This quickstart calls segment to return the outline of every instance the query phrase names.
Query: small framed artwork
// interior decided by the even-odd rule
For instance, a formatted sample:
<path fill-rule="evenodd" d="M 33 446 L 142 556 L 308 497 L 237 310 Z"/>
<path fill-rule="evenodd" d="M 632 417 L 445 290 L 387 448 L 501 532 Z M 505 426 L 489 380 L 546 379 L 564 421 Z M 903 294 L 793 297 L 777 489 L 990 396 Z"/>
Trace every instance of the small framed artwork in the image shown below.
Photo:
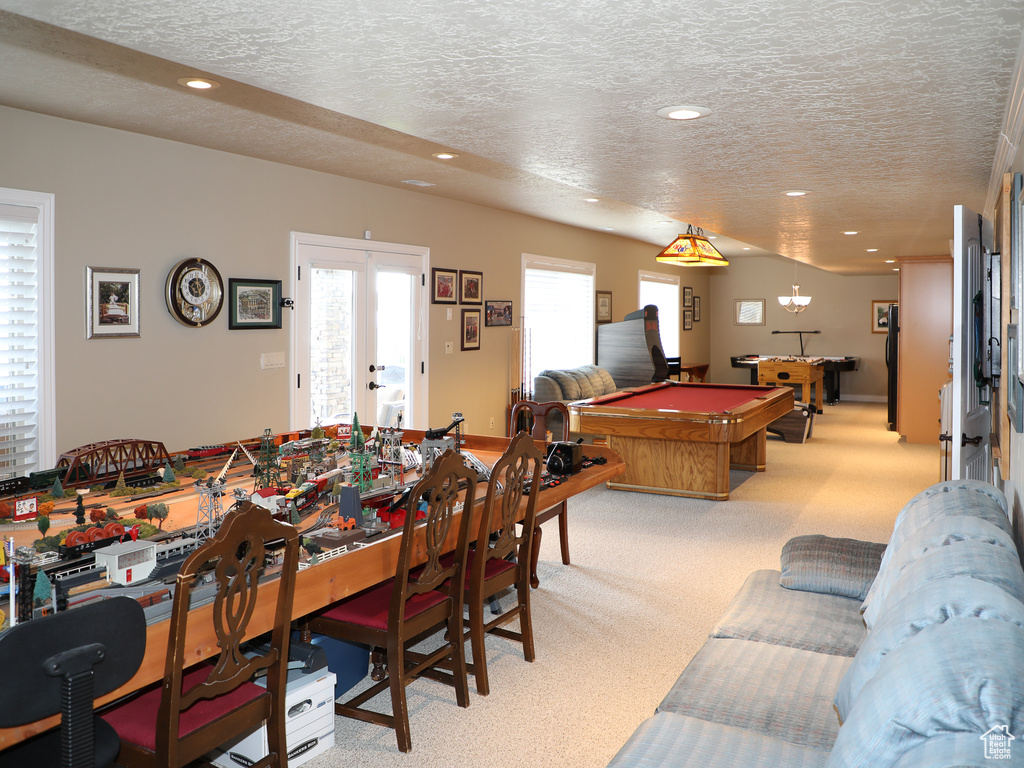
<path fill-rule="evenodd" d="M 738 299 L 734 301 L 734 325 L 765 325 L 764 315 L 765 305 L 764 299 Z"/>
<path fill-rule="evenodd" d="M 612 321 L 612 291 L 596 291 L 595 304 L 595 319 L 596 323 L 608 323 Z"/>
<path fill-rule="evenodd" d="M 478 305 L 483 304 L 482 293 L 482 272 L 459 270 L 459 299 L 461 304 L 474 304 Z"/>
<path fill-rule="evenodd" d="M 693 299 L 693 321 L 698 323 L 701 319 L 701 298 L 696 295 Z"/>
<path fill-rule="evenodd" d="M 894 300 L 874 300 L 871 302 L 872 308 L 872 333 L 888 333 L 889 311 L 889 305 L 898 303 Z"/>
<path fill-rule="evenodd" d="M 501 300 L 487 300 L 485 303 L 485 326 L 489 327 L 494 326 L 512 326 L 512 302 Z"/>
<path fill-rule="evenodd" d="M 458 304 L 458 271 L 439 268 L 432 268 L 432 283 L 431 304 Z"/>
<path fill-rule="evenodd" d="M 461 311 L 462 317 L 462 327 L 461 350 L 466 351 L 480 349 L 480 339 L 481 309 L 464 309 Z"/>
<path fill-rule="evenodd" d="M 694 296 L 692 287 L 684 286 L 683 289 L 683 308 L 692 308 Z"/>
<path fill-rule="evenodd" d="M 87 339 L 100 338 L 123 338 L 140 336 L 140 269 L 86 267 L 86 279 Z"/>
<path fill-rule="evenodd" d="M 692 330 L 693 326 L 694 318 L 694 312 L 692 308 L 690 309 L 683 309 L 683 330 L 688 331 Z"/>
<path fill-rule="evenodd" d="M 282 282 L 278 280 L 228 278 L 228 289 L 229 330 L 250 329 L 280 329 L 282 325 L 282 311 L 281 304 Z"/>

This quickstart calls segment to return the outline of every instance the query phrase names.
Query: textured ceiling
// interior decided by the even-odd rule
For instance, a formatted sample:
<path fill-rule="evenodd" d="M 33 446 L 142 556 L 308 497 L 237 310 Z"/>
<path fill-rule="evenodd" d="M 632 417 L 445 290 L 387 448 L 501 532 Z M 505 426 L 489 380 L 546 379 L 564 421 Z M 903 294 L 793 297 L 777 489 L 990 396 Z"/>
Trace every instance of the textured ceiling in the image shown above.
<path fill-rule="evenodd" d="M 396 186 L 410 177 L 434 183 L 420 192 L 480 203 L 666 245 L 687 222 L 719 235 L 716 243 L 731 259 L 749 253 L 779 254 L 847 274 L 887 272 L 883 259 L 947 254 L 954 203 L 983 209 L 1024 29 L 1024 4 L 1019 0 L 669 0 L 299 0 L 0 0 L 0 104 L 126 129 Z M 712 115 L 690 123 L 660 119 L 656 110 L 679 103 L 710 107 Z M 176 85 L 179 77 L 203 72 L 223 82 L 219 89 L 196 95 Z M 447 164 L 430 156 L 444 147 L 461 155 Z M 805 198 L 786 198 L 783 189 L 810 189 Z"/>

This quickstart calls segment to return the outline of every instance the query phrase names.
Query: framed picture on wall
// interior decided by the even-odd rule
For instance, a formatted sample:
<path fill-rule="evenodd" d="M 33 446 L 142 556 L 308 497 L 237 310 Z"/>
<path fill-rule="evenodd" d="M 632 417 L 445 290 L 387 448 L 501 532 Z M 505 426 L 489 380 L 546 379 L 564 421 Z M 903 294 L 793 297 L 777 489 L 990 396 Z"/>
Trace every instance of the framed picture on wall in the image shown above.
<path fill-rule="evenodd" d="M 464 309 L 461 311 L 462 321 L 461 350 L 466 351 L 480 349 L 480 339 L 481 313 L 481 309 Z"/>
<path fill-rule="evenodd" d="M 612 291 L 595 291 L 595 319 L 596 323 L 608 323 L 612 321 Z"/>
<path fill-rule="evenodd" d="M 86 277 L 87 339 L 102 338 L 140 337 L 140 269 L 86 267 Z"/>
<path fill-rule="evenodd" d="M 693 321 L 698 323 L 701 319 L 701 298 L 696 295 L 693 299 Z"/>
<path fill-rule="evenodd" d="M 685 308 L 692 308 L 694 296 L 692 287 L 686 286 L 683 289 L 683 302 L 682 306 Z"/>
<path fill-rule="evenodd" d="M 465 304 L 475 304 L 479 305 L 483 303 L 482 294 L 482 272 L 459 270 L 460 297 L 460 303 Z"/>
<path fill-rule="evenodd" d="M 734 325 L 765 325 L 764 315 L 765 309 L 765 303 L 764 299 L 738 299 L 734 301 Z"/>
<path fill-rule="evenodd" d="M 889 320 L 889 305 L 898 303 L 894 300 L 874 300 L 871 302 L 872 312 L 872 333 L 887 333 Z"/>
<path fill-rule="evenodd" d="M 228 289 L 229 330 L 250 329 L 280 329 L 282 325 L 282 313 L 281 302 L 282 282 L 278 280 L 245 279 L 229 278 Z"/>
<path fill-rule="evenodd" d="M 683 309 L 683 330 L 688 331 L 692 330 L 693 326 L 694 318 L 694 309 Z"/>
<path fill-rule="evenodd" d="M 458 304 L 458 283 L 459 275 L 458 271 L 440 268 L 432 268 L 432 280 L 431 303 L 436 304 Z"/>
<path fill-rule="evenodd" d="M 487 300 L 485 303 L 485 327 L 498 326 L 512 326 L 512 302 L 504 300 Z"/>

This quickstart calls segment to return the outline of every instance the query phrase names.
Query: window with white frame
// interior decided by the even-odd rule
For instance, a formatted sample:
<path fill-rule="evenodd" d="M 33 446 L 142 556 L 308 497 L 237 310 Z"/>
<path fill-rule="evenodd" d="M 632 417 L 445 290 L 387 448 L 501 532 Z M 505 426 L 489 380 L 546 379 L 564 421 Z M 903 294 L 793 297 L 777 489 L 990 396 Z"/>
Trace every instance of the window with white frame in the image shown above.
<path fill-rule="evenodd" d="M 594 337 L 595 265 L 591 263 L 523 254 L 522 263 L 523 366 L 528 386 L 532 386 L 533 379 L 541 370 L 572 368 L 594 362 Z"/>
<path fill-rule="evenodd" d="M 639 274 L 639 308 L 652 304 L 658 307 L 659 325 L 663 351 L 666 357 L 680 357 L 680 340 L 679 336 L 680 322 L 680 301 L 679 292 L 680 281 L 678 277 L 648 272 L 641 270 Z"/>
<path fill-rule="evenodd" d="M 27 475 L 34 470 L 51 468 L 55 463 L 55 419 L 53 325 L 53 195 L 0 188 L 0 479 Z"/>

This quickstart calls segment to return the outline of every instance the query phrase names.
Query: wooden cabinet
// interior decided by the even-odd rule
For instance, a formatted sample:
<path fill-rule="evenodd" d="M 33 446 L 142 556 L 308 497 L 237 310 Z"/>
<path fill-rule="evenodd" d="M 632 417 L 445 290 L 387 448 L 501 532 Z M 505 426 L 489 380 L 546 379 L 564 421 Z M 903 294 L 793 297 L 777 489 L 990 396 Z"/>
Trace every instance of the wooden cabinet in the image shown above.
<path fill-rule="evenodd" d="M 933 259 L 909 259 L 900 261 L 899 314 L 899 365 L 897 430 L 910 443 L 937 444 L 940 431 L 940 413 L 939 390 L 949 378 L 949 338 L 952 332 L 952 260 L 946 256 Z"/>

